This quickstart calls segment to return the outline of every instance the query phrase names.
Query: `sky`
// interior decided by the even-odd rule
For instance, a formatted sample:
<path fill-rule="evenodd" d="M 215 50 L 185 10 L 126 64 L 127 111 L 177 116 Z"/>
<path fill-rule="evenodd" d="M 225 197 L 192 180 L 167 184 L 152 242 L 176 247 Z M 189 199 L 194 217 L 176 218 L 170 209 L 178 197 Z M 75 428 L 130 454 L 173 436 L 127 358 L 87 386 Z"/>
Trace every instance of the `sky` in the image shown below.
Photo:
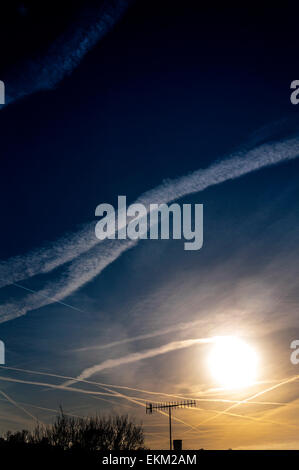
<path fill-rule="evenodd" d="M 290 363 L 290 343 L 299 337 L 298 314 L 298 238 L 299 165 L 298 108 L 290 103 L 290 83 L 298 78 L 296 16 L 288 2 L 283 6 L 261 6 L 257 11 L 248 3 L 234 7 L 163 1 L 73 2 L 62 8 L 52 1 L 46 12 L 30 2 L 12 2 L 1 19 L 1 56 L 0 79 L 5 82 L 7 102 L 0 110 L 1 157 L 0 336 L 6 347 L 6 364 L 0 371 L 0 432 L 33 427 L 36 422 L 51 423 L 60 404 L 67 413 L 80 416 L 98 413 L 127 413 L 143 424 L 148 447 L 168 447 L 168 420 L 164 414 L 145 415 L 145 402 L 197 399 L 197 408 L 177 410 L 174 414 L 174 438 L 181 438 L 185 449 L 263 449 L 272 448 L 297 449 L 299 367 Z M 129 204 L 138 201 L 204 204 L 203 247 L 197 251 L 184 251 L 184 240 L 98 241 L 94 234 L 96 206 L 104 202 L 117 206 L 117 195 L 126 195 Z M 215 336 L 239 336 L 259 354 L 258 380 L 243 389 L 227 390 L 217 385 L 206 362 Z"/>

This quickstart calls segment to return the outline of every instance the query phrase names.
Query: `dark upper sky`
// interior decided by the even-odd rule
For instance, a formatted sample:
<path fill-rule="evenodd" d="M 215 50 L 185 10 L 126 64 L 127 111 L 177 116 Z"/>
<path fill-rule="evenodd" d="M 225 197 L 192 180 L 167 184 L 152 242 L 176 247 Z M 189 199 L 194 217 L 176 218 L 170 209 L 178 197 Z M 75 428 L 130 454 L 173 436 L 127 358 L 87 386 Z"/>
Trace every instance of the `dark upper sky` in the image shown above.
<path fill-rule="evenodd" d="M 22 224 L 22 238 L 12 238 L 9 231 L 1 248 L 3 257 L 22 252 L 46 238 L 50 239 L 93 217 L 94 206 L 101 200 L 109 201 L 115 197 L 115 189 L 133 199 L 145 190 L 155 186 L 167 177 L 176 177 L 201 167 L 237 147 L 256 129 L 298 111 L 289 104 L 289 85 L 296 75 L 296 38 L 295 15 L 290 13 L 289 8 L 263 7 L 258 11 L 248 6 L 218 6 L 213 8 L 192 2 L 185 6 L 176 2 L 145 2 L 133 4 L 123 19 L 105 39 L 86 56 L 79 68 L 52 91 L 29 96 L 3 111 L 1 118 L 1 146 L 3 167 L 1 185 L 2 214 L 14 233 Z M 50 44 L 79 21 L 77 15 L 91 16 L 97 2 L 83 8 L 79 1 L 62 9 L 54 2 L 45 10 L 39 6 L 18 3 L 8 7 L 8 17 L 1 16 L 2 29 L 1 74 L 13 78 L 8 65 L 16 67 L 18 74 L 22 73 L 20 61 L 36 60 L 46 55 Z M 22 63 L 25 82 L 27 67 Z M 74 200 L 74 193 L 82 195 Z"/>
<path fill-rule="evenodd" d="M 235 5 L 192 2 L 140 0 L 131 4 L 117 23 L 82 59 L 72 72 L 47 90 L 36 91 L 34 71 L 44 64 L 53 72 L 60 45 L 82 28 L 86 31 L 99 11 L 99 3 L 105 12 L 111 2 L 51 2 L 46 6 L 29 2 L 10 2 L 0 20 L 1 65 L 0 76 L 8 88 L 21 93 L 23 84 L 27 95 L 10 103 L 0 110 L 1 159 L 0 187 L 1 229 L 0 259 L 5 260 L 50 245 L 67 233 L 72 233 L 94 218 L 95 207 L 102 202 L 116 204 L 117 196 L 125 194 L 131 203 L 143 192 L 159 185 L 166 178 L 176 178 L 209 165 L 238 149 L 294 134 L 297 130 L 299 108 L 290 103 L 290 82 L 298 77 L 298 51 L 297 16 L 292 4 L 252 7 L 251 2 Z M 84 287 L 65 297 L 66 302 L 86 312 L 82 315 L 56 303 L 30 311 L 24 317 L 1 324 L 0 337 L 5 339 L 8 351 L 7 364 L 76 375 L 84 368 L 111 357 L 145 349 L 144 344 L 132 343 L 115 351 L 83 355 L 69 352 L 77 345 L 96 344 L 155 330 L 172 322 L 202 320 L 204 325 L 197 334 L 210 334 L 231 328 L 264 339 L 265 351 L 270 341 L 265 323 L 278 318 L 275 333 L 282 342 L 282 331 L 296 324 L 296 314 L 291 308 L 298 300 L 296 296 L 298 212 L 298 162 L 293 161 L 208 190 L 188 198 L 187 202 L 203 202 L 205 207 L 204 248 L 192 256 L 178 244 L 155 242 L 144 243 L 124 255 Z M 143 370 L 130 368 L 104 375 L 105 380 L 138 386 L 177 387 L 177 391 L 194 389 L 194 371 L 188 368 L 185 379 L 181 377 L 184 353 L 174 353 L 178 371 L 170 373 L 164 360 L 149 362 L 147 378 Z M 23 280 L 22 285 L 35 291 L 54 282 L 61 274 L 59 270 Z M 8 303 L 19 308 L 26 293 L 11 284 L 0 291 L 4 311 Z M 61 399 L 68 406 L 79 406 L 76 396 L 50 397 L 54 408 Z M 9 389 L 22 401 L 29 401 L 28 389 Z M 47 404 L 46 395 L 31 390 L 35 400 Z M 167 341 L 155 338 L 145 345 L 150 348 Z M 286 298 L 283 320 L 278 299 Z M 229 306 L 231 315 L 220 316 Z M 289 363 L 278 372 L 288 373 Z M 7 417 L 6 427 L 13 426 Z"/>

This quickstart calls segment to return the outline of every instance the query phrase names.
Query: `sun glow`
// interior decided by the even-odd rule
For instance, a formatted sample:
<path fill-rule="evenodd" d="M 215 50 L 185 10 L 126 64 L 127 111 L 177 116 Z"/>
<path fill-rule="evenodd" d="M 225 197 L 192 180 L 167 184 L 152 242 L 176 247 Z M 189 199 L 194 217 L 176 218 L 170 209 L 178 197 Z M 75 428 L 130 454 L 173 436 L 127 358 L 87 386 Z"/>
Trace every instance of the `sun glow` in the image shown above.
<path fill-rule="evenodd" d="M 257 377 L 258 367 L 258 358 L 256 353 L 253 348 L 238 338 L 234 337 L 220 337 L 216 339 L 208 359 L 208 367 L 213 377 L 218 384 L 227 389 L 241 388 L 252 385 L 255 383 Z"/>

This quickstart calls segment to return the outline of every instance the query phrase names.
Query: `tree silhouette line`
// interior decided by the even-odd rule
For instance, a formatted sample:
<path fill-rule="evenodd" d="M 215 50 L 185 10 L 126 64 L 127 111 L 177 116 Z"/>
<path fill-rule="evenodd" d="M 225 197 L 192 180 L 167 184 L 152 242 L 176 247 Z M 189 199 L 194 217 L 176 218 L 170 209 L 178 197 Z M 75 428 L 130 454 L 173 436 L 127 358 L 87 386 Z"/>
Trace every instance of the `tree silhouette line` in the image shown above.
<path fill-rule="evenodd" d="M 19 458 L 23 455 L 30 456 L 33 454 L 43 456 L 47 455 L 51 458 L 74 457 L 78 463 L 81 457 L 85 462 L 87 458 L 96 459 L 98 454 L 111 451 L 137 451 L 144 450 L 144 434 L 142 426 L 137 424 L 126 415 L 105 417 L 98 415 L 90 417 L 74 417 L 66 415 L 61 408 L 53 424 L 46 426 L 37 424 L 32 431 L 25 430 L 14 432 L 7 431 L 0 440 L 0 449 L 1 455 L 7 452 L 10 456 L 16 452 L 15 457 Z"/>

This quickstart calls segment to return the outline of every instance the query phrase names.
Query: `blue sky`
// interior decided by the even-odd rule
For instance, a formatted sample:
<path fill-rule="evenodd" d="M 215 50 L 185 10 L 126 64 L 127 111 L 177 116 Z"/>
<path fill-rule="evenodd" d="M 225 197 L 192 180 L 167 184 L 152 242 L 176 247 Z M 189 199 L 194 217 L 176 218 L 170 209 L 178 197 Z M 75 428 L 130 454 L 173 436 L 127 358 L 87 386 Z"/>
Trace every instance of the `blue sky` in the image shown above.
<path fill-rule="evenodd" d="M 70 413 L 127 412 L 144 421 L 148 441 L 154 448 L 162 440 L 167 447 L 167 421 L 162 417 L 146 418 L 142 403 L 154 396 L 136 390 L 112 389 L 127 396 L 111 396 L 110 384 L 162 393 L 156 399 L 168 399 L 163 393 L 215 399 L 214 405 L 205 403 L 201 419 L 222 407 L 218 400 L 227 397 L 226 392 L 216 390 L 205 364 L 208 345 L 198 345 L 101 371 L 89 379 L 109 385 L 95 388 L 106 395 L 90 396 L 91 384 L 75 384 L 80 392 L 49 388 L 46 384 L 62 385 L 67 379 L 26 373 L 25 369 L 75 378 L 85 369 L 110 359 L 117 359 L 157 348 L 172 342 L 228 334 L 244 337 L 260 351 L 262 362 L 260 381 L 270 383 L 298 373 L 289 360 L 289 345 L 297 334 L 298 276 L 298 161 L 294 159 L 247 174 L 208 188 L 182 197 L 179 203 L 199 203 L 204 205 L 204 247 L 198 252 L 184 252 L 183 241 L 145 240 L 116 257 L 114 246 L 105 250 L 98 246 L 78 257 L 76 250 L 93 240 L 94 210 L 102 201 L 116 205 L 118 195 L 127 195 L 129 204 L 146 192 L 162 184 L 208 168 L 238 153 L 243 162 L 255 161 L 262 153 L 288 156 L 289 148 L 294 158 L 297 139 L 297 108 L 290 103 L 290 82 L 296 78 L 292 51 L 278 48 L 270 40 L 277 18 L 264 28 L 249 15 L 247 28 L 240 18 L 235 30 L 228 11 L 224 22 L 219 11 L 211 24 L 212 13 L 194 7 L 169 10 L 148 5 L 143 10 L 137 1 L 115 27 L 85 57 L 74 72 L 50 90 L 32 94 L 3 108 L 0 115 L 2 168 L 1 175 L 1 282 L 18 273 L 20 280 L 0 288 L 0 337 L 6 344 L 6 369 L 0 375 L 17 382 L 2 381 L 0 389 L 44 422 L 49 422 L 60 404 Z M 296 392 L 292 383 L 283 394 L 270 400 L 292 404 L 293 416 L 281 407 L 253 405 L 242 411 L 249 419 L 229 416 L 184 437 L 188 447 L 270 447 L 279 442 L 292 447 L 295 440 Z M 105 269 L 68 295 L 55 302 L 36 308 L 40 294 L 66 282 L 65 275 L 90 274 L 101 262 Z M 1 430 L 33 426 L 33 418 L 4 399 L 0 404 Z M 71 261 L 45 273 L 41 272 L 42 256 L 73 240 Z M 198 414 L 177 414 L 186 424 L 177 423 L 177 432 L 181 435 L 198 423 Z M 288 423 L 283 436 L 277 436 L 269 419 Z M 250 417 L 262 421 L 254 430 L 250 426 Z M 26 272 L 25 259 L 35 271 L 33 277 Z M 14 319 L 3 321 L 8 310 Z M 21 379 L 45 384 L 20 383 Z M 84 239 L 86 223 L 91 229 Z M 37 262 L 32 259 L 32 253 L 38 253 Z M 26 315 L 18 316 L 26 305 Z M 10 366 L 24 371 L 11 371 Z"/>

